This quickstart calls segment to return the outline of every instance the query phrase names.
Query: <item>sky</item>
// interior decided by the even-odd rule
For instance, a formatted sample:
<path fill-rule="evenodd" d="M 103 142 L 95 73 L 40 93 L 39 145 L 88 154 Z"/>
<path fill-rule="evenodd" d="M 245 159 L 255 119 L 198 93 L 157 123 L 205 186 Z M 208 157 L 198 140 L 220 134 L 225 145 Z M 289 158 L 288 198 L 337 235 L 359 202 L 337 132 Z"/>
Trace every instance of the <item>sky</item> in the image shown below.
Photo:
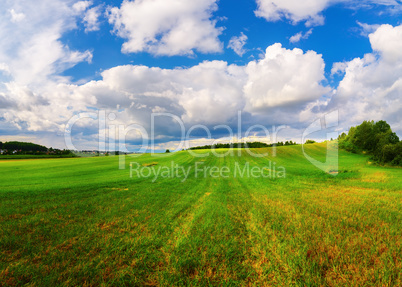
<path fill-rule="evenodd" d="M 137 151 L 153 138 L 157 149 L 177 148 L 184 132 L 193 146 L 208 143 L 208 139 L 227 141 L 233 132 L 237 140 L 255 140 L 267 138 L 265 128 L 273 135 L 276 129 L 277 140 L 292 140 L 301 143 L 303 133 L 310 124 L 330 113 L 338 112 L 338 123 L 332 129 L 340 133 L 365 120 L 386 120 L 397 134 L 402 138 L 402 0 L 308 0 L 134 0 L 130 1 L 16 0 L 0 0 L 0 142 L 16 140 L 33 142 L 57 148 L 95 149 L 118 149 L 118 139 L 130 151 Z M 312 138 L 325 138 L 324 124 L 321 134 L 311 134 Z"/>

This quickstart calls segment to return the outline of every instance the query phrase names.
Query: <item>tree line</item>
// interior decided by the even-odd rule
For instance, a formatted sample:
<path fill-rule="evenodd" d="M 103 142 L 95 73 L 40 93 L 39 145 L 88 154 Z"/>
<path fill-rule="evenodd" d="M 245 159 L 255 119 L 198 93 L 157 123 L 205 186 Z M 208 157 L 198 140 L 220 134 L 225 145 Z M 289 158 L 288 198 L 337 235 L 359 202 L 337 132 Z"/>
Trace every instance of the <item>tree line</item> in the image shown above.
<path fill-rule="evenodd" d="M 44 146 L 32 143 L 15 141 L 5 142 L 4 143 L 0 141 L 0 149 L 4 155 L 31 155 L 29 154 L 38 155 L 48 154 L 61 155 L 72 155 L 71 151 L 67 150 L 62 150 L 58 149 L 48 148 Z"/>
<path fill-rule="evenodd" d="M 275 144 L 269 144 L 261 142 L 231 143 L 219 143 L 212 145 L 208 145 L 193 147 L 190 148 L 190 150 L 212 149 L 219 149 L 240 148 L 262 148 L 271 147 L 275 145 L 278 146 L 282 146 L 295 145 L 298 143 L 291 141 L 286 141 L 284 142 L 279 142 Z"/>
<path fill-rule="evenodd" d="M 339 147 L 346 150 L 354 153 L 361 152 L 366 152 L 370 154 L 373 160 L 381 164 L 389 163 L 389 164 L 402 166 L 402 143 L 397 135 L 392 130 L 389 124 L 385 121 L 382 120 L 377 122 L 371 121 L 365 121 L 361 124 L 355 127 L 351 127 L 348 133 L 343 133 L 338 137 L 339 143 Z"/>

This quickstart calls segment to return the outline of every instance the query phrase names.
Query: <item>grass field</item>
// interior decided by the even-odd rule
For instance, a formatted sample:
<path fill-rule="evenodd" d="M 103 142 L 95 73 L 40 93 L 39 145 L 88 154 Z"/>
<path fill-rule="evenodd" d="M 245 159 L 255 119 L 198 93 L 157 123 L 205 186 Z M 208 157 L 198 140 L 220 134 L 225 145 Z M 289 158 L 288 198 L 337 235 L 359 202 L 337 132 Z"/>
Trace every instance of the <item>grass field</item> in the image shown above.
<path fill-rule="evenodd" d="M 250 157 L 244 150 L 240 157 L 237 150 L 233 156 L 196 158 L 185 152 L 155 156 L 145 155 L 135 158 L 127 157 L 125 170 L 118 170 L 118 157 L 0 161 L 0 286 L 11 286 L 195 286 L 402 286 L 402 169 L 371 166 L 367 157 L 339 151 L 340 173 L 335 177 L 318 170 L 303 157 L 300 146 L 277 147 L 277 157 Z M 267 173 L 273 166 L 267 168 L 270 160 L 286 169 L 286 178 L 272 177 L 233 176 L 233 171 L 228 177 L 196 176 L 195 163 L 199 163 L 201 167 L 226 167 L 232 171 L 238 166 L 258 167 Z M 164 167 L 169 170 L 173 163 L 191 170 L 186 181 L 182 176 L 159 178 L 135 176 L 130 178 L 130 162 L 146 171 Z M 308 145 L 308 153 L 322 160 L 325 155 L 324 144 Z M 260 153 L 273 151 L 268 148 L 254 151 Z"/>

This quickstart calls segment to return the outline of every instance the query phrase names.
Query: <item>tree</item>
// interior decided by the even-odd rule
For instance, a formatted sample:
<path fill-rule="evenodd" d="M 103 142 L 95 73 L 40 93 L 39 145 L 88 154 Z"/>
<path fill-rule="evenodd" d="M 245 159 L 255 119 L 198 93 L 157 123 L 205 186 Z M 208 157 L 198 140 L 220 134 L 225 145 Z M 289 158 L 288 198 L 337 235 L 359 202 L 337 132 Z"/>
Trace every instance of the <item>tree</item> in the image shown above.
<path fill-rule="evenodd" d="M 343 132 L 339 137 L 338 135 L 338 140 L 344 140 L 346 137 L 347 136 L 345 132 Z"/>
<path fill-rule="evenodd" d="M 381 120 L 377 122 L 376 122 L 374 126 L 374 131 L 376 134 L 383 133 L 388 132 L 386 131 L 391 130 L 391 129 L 390 125 L 385 121 Z"/>
<path fill-rule="evenodd" d="M 391 163 L 394 165 L 397 165 L 402 166 L 402 141 L 401 141 L 394 145 L 395 151 L 395 157 L 392 161 Z"/>
<path fill-rule="evenodd" d="M 339 147 L 351 152 L 366 151 L 372 155 L 373 159 L 381 163 L 402 164 L 401 160 L 402 158 L 402 148 L 398 136 L 391 129 L 390 125 L 384 121 L 379 121 L 375 123 L 372 121 L 364 121 L 363 123 L 355 127 L 351 127 L 347 135 L 343 134 L 339 137 Z"/>
<path fill-rule="evenodd" d="M 392 144 L 387 144 L 382 147 L 380 161 L 384 163 L 388 162 L 392 162 L 396 157 L 397 156 L 397 152 L 396 145 Z"/>
<path fill-rule="evenodd" d="M 31 143 L 23 142 L 11 141 L 13 142 L 7 142 L 2 145 L 2 148 L 11 151 L 17 150 L 20 153 L 44 153 L 48 151 L 47 147 Z"/>
<path fill-rule="evenodd" d="M 166 153 L 170 153 L 170 150 L 168 149 L 164 152 Z"/>
<path fill-rule="evenodd" d="M 364 150 L 372 151 L 374 148 L 373 143 L 374 145 L 374 131 L 373 133 L 374 122 L 372 121 L 364 121 L 361 125 L 357 126 L 356 129 L 354 136 L 352 140 L 352 143 L 358 147 Z"/>
<path fill-rule="evenodd" d="M 388 162 L 393 160 L 391 159 L 390 161 L 391 148 L 389 147 L 385 148 L 385 146 L 389 145 L 393 145 L 398 144 L 399 140 L 398 136 L 389 129 L 388 131 L 384 133 L 380 133 L 376 135 L 376 144 L 374 152 L 373 150 L 374 158 L 377 160 L 381 162 Z"/>
<path fill-rule="evenodd" d="M 395 144 L 399 143 L 399 137 L 395 134 L 397 133 L 393 132 L 390 130 L 391 131 L 389 135 L 389 141 L 391 144 Z"/>

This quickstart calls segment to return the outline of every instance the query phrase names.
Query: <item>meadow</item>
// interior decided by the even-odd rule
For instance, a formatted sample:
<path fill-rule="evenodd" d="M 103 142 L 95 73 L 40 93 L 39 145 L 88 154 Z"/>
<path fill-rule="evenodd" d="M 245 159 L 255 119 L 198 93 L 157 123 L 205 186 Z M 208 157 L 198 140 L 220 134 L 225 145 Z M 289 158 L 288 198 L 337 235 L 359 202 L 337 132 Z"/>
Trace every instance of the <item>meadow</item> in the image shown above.
<path fill-rule="evenodd" d="M 300 146 L 277 147 L 275 158 L 271 148 L 255 149 L 255 153 L 270 153 L 263 157 L 252 157 L 244 149 L 222 157 L 210 155 L 200 158 L 185 151 L 165 155 L 126 157 L 125 169 L 119 169 L 119 156 L 104 157 L 0 161 L 0 286 L 260 286 L 402 286 L 402 169 L 376 166 L 370 162 L 367 156 L 339 151 L 339 174 L 335 176 L 327 174 L 313 166 L 303 155 Z M 233 176 L 236 168 L 248 165 L 273 176 Z M 325 144 L 306 145 L 309 154 L 322 161 L 325 156 Z M 200 168 L 213 167 L 225 168 L 230 171 L 217 177 L 208 170 L 206 178 L 195 170 L 197 162 Z M 161 168 L 166 171 L 165 177 L 143 176 L 153 169 Z M 285 176 L 274 176 L 273 164 L 286 170 Z M 195 151 L 205 156 L 207 151 Z M 168 174 L 172 167 L 177 173 Z M 183 173 L 189 171 L 185 179 Z"/>

